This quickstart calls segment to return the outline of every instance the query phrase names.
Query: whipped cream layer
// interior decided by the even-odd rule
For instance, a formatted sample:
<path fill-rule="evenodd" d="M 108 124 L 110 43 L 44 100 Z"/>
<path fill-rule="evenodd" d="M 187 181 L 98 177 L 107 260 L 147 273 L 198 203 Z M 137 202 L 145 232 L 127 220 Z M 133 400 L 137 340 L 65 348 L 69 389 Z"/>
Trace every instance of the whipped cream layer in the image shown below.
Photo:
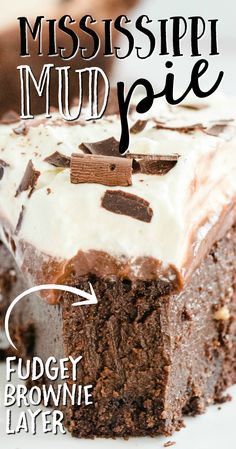
<path fill-rule="evenodd" d="M 143 131 L 130 135 L 129 153 L 170 155 L 177 152 L 180 156 L 177 163 L 166 175 L 150 175 L 138 173 L 132 175 L 132 187 L 109 187 L 97 184 L 70 184 L 70 168 L 58 169 L 43 160 L 57 150 L 70 157 L 72 153 L 82 153 L 78 146 L 84 142 L 95 142 L 111 137 L 120 138 L 120 121 L 117 115 L 107 116 L 95 122 L 80 120 L 70 123 L 62 121 L 56 111 L 51 119 L 44 120 L 42 116 L 27 124 L 29 128 L 26 135 L 18 135 L 12 130 L 20 124 L 0 125 L 0 158 L 10 165 L 4 168 L 4 174 L 0 184 L 0 207 L 1 237 L 6 243 L 6 235 L 13 235 L 16 248 L 16 257 L 21 265 L 17 251 L 17 241 L 29 242 L 37 251 L 55 259 L 70 260 L 80 251 L 87 252 L 91 250 L 102 251 L 116 258 L 129 258 L 135 273 L 135 260 L 140 257 L 151 257 L 161 262 L 165 266 L 172 265 L 184 275 L 189 258 L 195 258 L 203 243 L 226 209 L 235 202 L 236 192 L 236 133 L 232 133 L 236 124 L 236 101 L 222 97 L 216 97 L 201 101 L 195 99 L 179 106 L 171 107 L 159 100 L 155 101 L 151 111 L 144 115 L 140 115 L 135 112 L 131 113 L 129 121 L 130 127 L 139 119 L 148 119 L 147 124 Z M 137 195 L 150 203 L 153 213 L 151 222 L 147 223 L 128 216 L 115 214 L 101 207 L 101 200 L 107 189 L 121 190 Z M 208 127 L 223 120 L 229 120 L 231 135 L 226 132 L 215 136 L 207 134 L 199 129 L 190 133 L 155 128 L 155 121 L 164 122 L 166 126 L 173 127 L 185 126 L 200 123 Z M 29 199 L 28 191 L 15 195 L 30 159 L 40 174 L 36 187 Z M 23 205 L 25 209 L 19 233 L 14 235 Z"/>

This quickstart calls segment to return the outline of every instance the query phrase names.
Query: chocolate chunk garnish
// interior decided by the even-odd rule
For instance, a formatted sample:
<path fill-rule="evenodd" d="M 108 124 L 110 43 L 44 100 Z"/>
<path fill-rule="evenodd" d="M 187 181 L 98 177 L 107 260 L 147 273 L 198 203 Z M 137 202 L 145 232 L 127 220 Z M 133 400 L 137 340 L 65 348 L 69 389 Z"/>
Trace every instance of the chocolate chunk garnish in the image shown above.
<path fill-rule="evenodd" d="M 30 191 L 28 197 L 30 197 L 31 196 L 33 192 L 39 176 L 40 176 L 40 172 L 34 169 L 34 167 L 32 161 L 30 160 L 27 165 L 24 175 L 20 184 L 16 192 L 15 198 L 16 197 L 22 192 L 30 189 Z"/>
<path fill-rule="evenodd" d="M 117 214 L 126 215 L 141 221 L 143 221 L 148 223 L 152 220 L 153 212 L 150 206 L 149 202 L 140 197 L 136 195 L 132 194 L 119 190 L 107 190 L 104 195 L 101 203 L 102 207 L 109 211 Z"/>
<path fill-rule="evenodd" d="M 4 168 L 0 166 L 0 181 L 3 177 L 4 171 Z"/>
<path fill-rule="evenodd" d="M 13 132 L 18 135 L 27 135 L 27 134 L 29 130 L 29 128 L 25 122 L 22 122 L 20 125 L 13 129 Z"/>
<path fill-rule="evenodd" d="M 22 207 L 18 220 L 15 230 L 15 235 L 18 235 L 19 232 L 21 227 L 25 211 L 25 206 L 22 206 Z"/>
<path fill-rule="evenodd" d="M 205 133 L 212 136 L 221 137 L 225 139 L 226 140 L 230 140 L 234 137 L 236 136 L 236 127 L 231 125 L 227 124 L 227 122 L 220 122 L 214 124 L 205 130 Z"/>
<path fill-rule="evenodd" d="M 71 183 L 77 184 L 78 183 L 96 183 L 111 186 L 127 186 L 132 184 L 132 161 L 124 158 L 122 158 L 94 155 L 76 154 L 72 154 L 71 161 Z"/>
<path fill-rule="evenodd" d="M 66 168 L 70 168 L 71 158 L 57 151 L 52 154 L 43 160 L 56 167 Z"/>
<path fill-rule="evenodd" d="M 199 123 L 190 125 L 182 126 L 169 126 L 166 124 L 160 122 L 156 122 L 156 126 L 155 124 L 154 128 L 158 129 L 181 132 L 182 133 L 190 133 L 194 131 L 200 130 L 201 131 L 205 129 L 205 127 L 204 125 Z"/>
<path fill-rule="evenodd" d="M 147 121 L 148 120 L 137 120 L 131 128 L 130 131 L 131 133 L 136 134 L 140 132 L 146 127 Z"/>
<path fill-rule="evenodd" d="M 139 173 L 147 174 L 164 175 L 170 171 L 177 163 L 180 156 L 178 154 L 166 155 L 156 155 L 136 154 L 128 153 L 125 157 L 133 159 L 133 171 L 136 173 L 141 172 Z"/>
<path fill-rule="evenodd" d="M 20 121 L 20 117 L 16 112 L 12 111 L 9 111 L 2 115 L 0 122 L 2 124 L 11 124 L 16 123 Z"/>
<path fill-rule="evenodd" d="M 121 155 L 119 151 L 119 142 L 113 137 L 107 139 L 95 142 L 86 142 L 88 143 L 83 142 L 79 147 L 85 154 L 90 154 L 99 155 L 110 156 L 121 157 Z"/>

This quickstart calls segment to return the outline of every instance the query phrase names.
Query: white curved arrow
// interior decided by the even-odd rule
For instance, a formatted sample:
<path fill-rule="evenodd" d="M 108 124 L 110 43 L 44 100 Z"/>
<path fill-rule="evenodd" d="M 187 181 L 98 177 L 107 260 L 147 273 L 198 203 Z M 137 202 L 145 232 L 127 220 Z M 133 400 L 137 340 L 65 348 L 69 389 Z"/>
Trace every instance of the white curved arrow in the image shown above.
<path fill-rule="evenodd" d="M 5 330 L 6 336 L 10 344 L 13 348 L 17 350 L 17 349 L 12 340 L 10 336 L 9 327 L 9 322 L 12 311 L 16 304 L 22 299 L 28 295 L 39 291 L 46 290 L 59 290 L 71 293 L 77 296 L 80 296 L 86 299 L 85 301 L 81 301 L 73 303 L 72 306 L 80 306 L 92 304 L 97 304 L 98 302 L 97 298 L 91 283 L 89 283 L 91 293 L 86 292 L 82 290 L 70 286 L 55 284 L 48 284 L 36 286 L 26 290 L 19 295 L 13 300 L 6 313 L 5 318 Z"/>

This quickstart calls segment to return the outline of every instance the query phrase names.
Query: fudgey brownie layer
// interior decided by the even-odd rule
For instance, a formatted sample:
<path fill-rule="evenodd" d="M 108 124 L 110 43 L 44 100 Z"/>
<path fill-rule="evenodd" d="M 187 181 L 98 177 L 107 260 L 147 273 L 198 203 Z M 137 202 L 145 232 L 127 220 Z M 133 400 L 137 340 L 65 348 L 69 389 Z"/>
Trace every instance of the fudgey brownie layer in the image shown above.
<path fill-rule="evenodd" d="M 83 360 L 78 369 L 78 382 L 86 385 L 92 383 L 94 404 L 87 407 L 73 407 L 68 405 L 65 410 L 65 425 L 74 436 L 83 437 L 104 436 L 109 437 L 169 434 L 181 427 L 184 413 L 195 414 L 203 412 L 208 404 L 220 400 L 224 389 L 236 381 L 236 229 L 234 226 L 223 239 L 215 244 L 182 292 L 178 294 L 169 290 L 170 284 L 142 281 L 133 282 L 123 279 L 104 279 L 93 276 L 76 278 L 72 271 L 67 283 L 86 290 L 91 281 L 98 299 L 98 306 L 71 308 L 74 296 L 62 293 L 60 306 L 48 305 L 40 299 L 34 301 L 28 299 L 16 310 L 11 332 L 18 346 L 29 356 L 36 354 L 44 359 L 53 353 L 60 357 L 83 355 Z M 25 337 L 28 331 L 28 342 Z"/>

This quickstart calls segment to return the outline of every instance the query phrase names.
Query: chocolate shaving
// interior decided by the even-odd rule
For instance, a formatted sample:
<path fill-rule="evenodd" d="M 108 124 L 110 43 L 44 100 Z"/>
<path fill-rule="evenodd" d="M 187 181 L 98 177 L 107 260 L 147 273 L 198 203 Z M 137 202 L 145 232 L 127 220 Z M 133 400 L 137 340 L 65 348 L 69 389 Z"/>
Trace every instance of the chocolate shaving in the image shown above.
<path fill-rule="evenodd" d="M 196 111 L 205 109 L 209 107 L 207 104 L 201 103 L 190 103 L 192 104 L 188 103 L 189 104 L 185 103 L 187 104 L 179 104 L 178 106 L 184 109 L 192 110 L 196 110 Z"/>
<path fill-rule="evenodd" d="M 143 131 L 146 126 L 147 122 L 147 120 L 137 120 L 132 127 L 131 126 L 130 132 L 134 134 L 141 133 L 139 132 Z"/>
<path fill-rule="evenodd" d="M 164 443 L 163 447 L 168 448 L 166 447 L 170 447 L 176 444 L 176 442 L 174 441 L 166 441 L 168 442 Z"/>
<path fill-rule="evenodd" d="M 139 173 L 154 175 L 164 175 L 170 171 L 177 163 L 180 156 L 178 154 L 166 155 L 156 155 L 136 154 L 128 153 L 125 157 L 133 159 L 133 171 L 136 173 L 141 172 Z"/>
<path fill-rule="evenodd" d="M 235 121 L 234 120 L 233 118 L 230 119 L 221 119 L 217 120 L 217 124 L 228 124 Z M 209 121 L 213 123 L 216 124 L 216 121 L 214 120 Z"/>
<path fill-rule="evenodd" d="M 0 160 L 0 167 L 9 167 L 9 164 L 3 160 L 1 158 Z"/>
<path fill-rule="evenodd" d="M 205 133 L 209 135 L 217 137 L 221 137 L 225 139 L 226 140 L 231 140 L 236 134 L 236 127 L 232 125 L 228 125 L 227 122 L 222 122 L 224 121 L 217 123 L 216 123 L 211 126 L 205 130 Z"/>
<path fill-rule="evenodd" d="M 182 133 L 191 133 L 191 132 L 199 130 L 202 131 L 206 128 L 205 127 L 204 125 L 199 123 L 190 125 L 182 126 L 169 126 L 160 122 L 156 122 L 156 126 L 155 124 L 154 128 L 158 129 L 181 132 Z"/>
<path fill-rule="evenodd" d="M 72 154 L 71 161 L 71 183 L 77 184 L 80 183 L 96 183 L 109 186 L 128 186 L 132 184 L 132 161 L 125 158 L 120 158 L 109 156 L 90 155 L 80 154 Z"/>
<path fill-rule="evenodd" d="M 40 172 L 34 169 L 34 167 L 32 161 L 30 160 L 27 165 L 24 175 L 20 184 L 16 192 L 15 197 L 17 197 L 21 192 L 26 191 L 30 189 L 28 196 L 29 197 L 31 196 L 33 192 L 39 176 L 40 176 Z"/>
<path fill-rule="evenodd" d="M 141 221 L 143 221 L 148 223 L 152 220 L 153 212 L 150 206 L 149 202 L 140 197 L 136 195 L 132 194 L 119 190 L 107 190 L 104 195 L 102 199 L 101 206 L 109 211 L 117 214 L 126 215 Z"/>
<path fill-rule="evenodd" d="M 4 173 L 4 168 L 9 166 L 9 164 L 4 161 L 5 160 L 0 159 L 0 181 L 3 177 Z"/>
<path fill-rule="evenodd" d="M 2 116 L 0 120 L 1 125 L 2 124 L 7 124 L 5 125 L 16 123 L 20 121 L 20 117 L 16 112 L 12 111 L 9 111 L 2 115 Z"/>
<path fill-rule="evenodd" d="M 25 206 L 22 206 L 22 207 L 18 220 L 15 230 L 15 235 L 18 235 L 19 231 L 20 231 L 24 215 L 25 211 Z"/>
<path fill-rule="evenodd" d="M 70 168 L 71 158 L 57 151 L 52 154 L 44 159 L 44 161 L 56 167 L 63 168 Z"/>
<path fill-rule="evenodd" d="M 22 122 L 20 125 L 13 129 L 13 132 L 18 135 L 27 135 L 29 130 L 29 128 L 25 122 Z"/>
<path fill-rule="evenodd" d="M 119 142 L 113 137 L 107 139 L 95 142 L 90 142 L 86 143 L 84 142 L 78 147 L 86 154 L 90 154 L 108 156 L 121 157 L 121 155 L 119 151 Z"/>

